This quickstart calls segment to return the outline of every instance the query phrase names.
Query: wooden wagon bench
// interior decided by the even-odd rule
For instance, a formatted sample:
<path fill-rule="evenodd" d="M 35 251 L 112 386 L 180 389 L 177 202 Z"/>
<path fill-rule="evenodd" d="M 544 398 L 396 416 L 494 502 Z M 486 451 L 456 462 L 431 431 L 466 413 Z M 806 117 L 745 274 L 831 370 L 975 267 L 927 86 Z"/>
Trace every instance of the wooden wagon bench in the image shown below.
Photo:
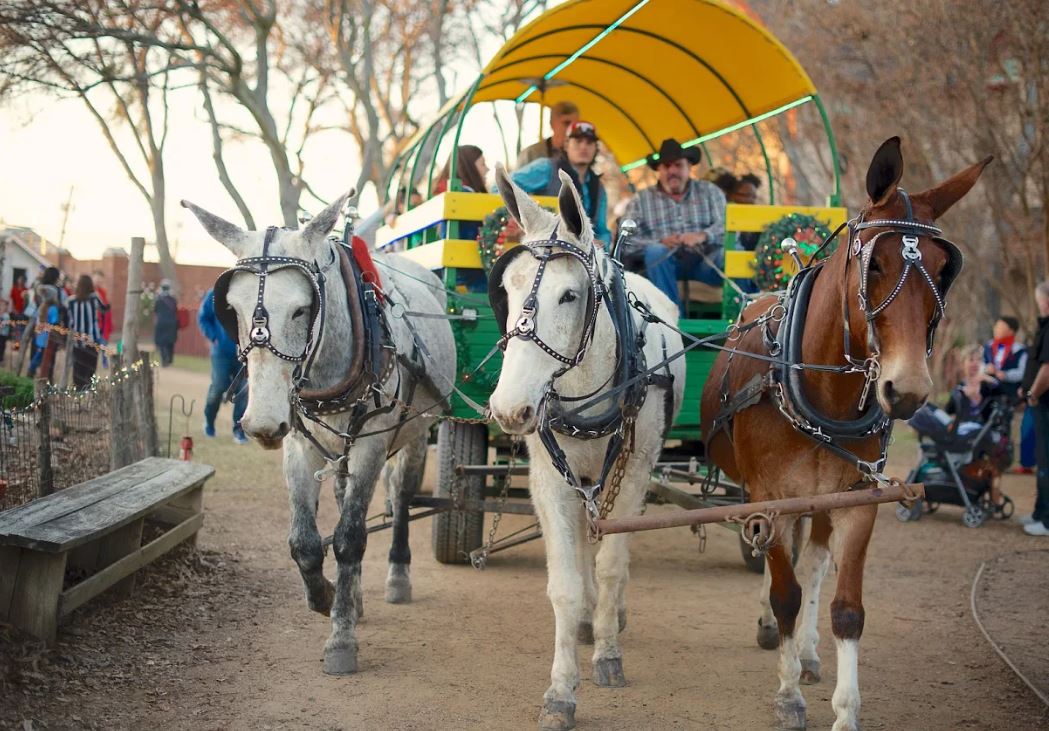
<path fill-rule="evenodd" d="M 189 538 L 193 540 L 203 521 L 202 498 L 204 482 L 215 473 L 213 466 L 153 457 L 31 502 L 0 514 L 0 619 L 42 639 L 54 641 L 58 620 L 111 586 L 126 596 L 134 590 L 134 572 Z M 142 546 L 143 526 L 147 518 L 164 528 L 163 534 Z M 68 587 L 64 586 L 67 567 L 89 573 L 87 577 Z"/>

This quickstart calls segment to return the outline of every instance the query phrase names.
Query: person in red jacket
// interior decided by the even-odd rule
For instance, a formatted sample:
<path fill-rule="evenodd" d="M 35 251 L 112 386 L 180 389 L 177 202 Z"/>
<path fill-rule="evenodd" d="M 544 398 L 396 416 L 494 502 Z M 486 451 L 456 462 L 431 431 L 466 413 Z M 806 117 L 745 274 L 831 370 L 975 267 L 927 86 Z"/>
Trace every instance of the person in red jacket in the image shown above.
<path fill-rule="evenodd" d="M 10 291 L 10 296 L 11 314 L 18 315 L 23 314 L 26 306 L 28 304 L 26 296 L 27 291 L 25 275 L 19 275 L 16 279 Z"/>
<path fill-rule="evenodd" d="M 105 276 L 102 271 L 96 270 L 93 274 L 93 281 L 96 294 L 101 301 L 103 305 L 100 324 L 101 335 L 104 343 L 108 343 L 113 329 L 113 321 L 111 308 L 111 304 L 105 284 Z"/>

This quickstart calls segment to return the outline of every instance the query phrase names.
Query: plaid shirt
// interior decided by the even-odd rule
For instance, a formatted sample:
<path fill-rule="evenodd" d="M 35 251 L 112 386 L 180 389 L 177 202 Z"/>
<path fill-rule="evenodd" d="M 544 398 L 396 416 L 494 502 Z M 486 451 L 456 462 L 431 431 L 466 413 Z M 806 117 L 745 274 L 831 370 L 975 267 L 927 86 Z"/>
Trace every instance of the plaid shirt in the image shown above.
<path fill-rule="evenodd" d="M 674 234 L 705 232 L 711 245 L 721 245 L 724 233 L 726 198 L 720 189 L 710 182 L 690 179 L 685 194 L 679 202 L 662 191 L 658 184 L 640 191 L 628 204 L 624 217 L 634 220 L 638 227 L 637 232 L 629 241 L 625 253 L 641 252 L 647 245 L 660 244 L 664 237 Z"/>

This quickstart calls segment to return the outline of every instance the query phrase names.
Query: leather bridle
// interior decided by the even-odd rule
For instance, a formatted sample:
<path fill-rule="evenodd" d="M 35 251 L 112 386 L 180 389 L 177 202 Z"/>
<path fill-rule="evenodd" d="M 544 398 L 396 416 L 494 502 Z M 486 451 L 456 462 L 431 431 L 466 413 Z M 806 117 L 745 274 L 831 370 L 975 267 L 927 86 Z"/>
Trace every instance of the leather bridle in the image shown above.
<path fill-rule="evenodd" d="M 843 315 L 845 358 L 850 365 L 876 362 L 881 353 L 874 319 L 895 301 L 912 272 L 917 272 L 933 294 L 935 301 L 935 308 L 927 328 L 926 355 L 931 354 L 937 326 L 946 313 L 946 299 L 951 286 L 962 269 L 963 257 L 957 245 L 941 236 L 942 230 L 934 225 L 916 221 L 910 197 L 901 187 L 897 191 L 905 205 L 905 217 L 901 219 L 860 220 L 848 223 L 850 247 L 846 257 L 845 278 L 847 283 L 849 266 L 853 258 L 859 259 L 858 307 L 865 315 L 867 326 L 867 346 L 869 353 L 868 358 L 858 359 L 851 354 L 851 335 L 849 323 L 849 297 L 843 297 Z M 876 245 L 886 236 L 900 236 L 900 255 L 904 262 L 902 271 L 894 287 L 882 302 L 876 305 L 871 303 L 869 288 L 870 265 Z M 928 237 L 945 251 L 948 259 L 937 283 L 923 264 L 919 245 L 921 237 Z M 866 241 L 861 240 L 860 232 L 874 229 L 882 229 Z"/>
<path fill-rule="evenodd" d="M 596 269 L 594 249 L 586 251 L 573 243 L 557 238 L 555 229 L 550 238 L 525 242 L 507 252 L 496 262 L 489 277 L 489 297 L 502 334 L 497 344 L 500 350 L 504 350 L 511 339 L 517 338 L 531 342 L 563 365 L 552 377 L 556 379 L 582 362 L 593 339 L 598 310 L 607 293 L 605 285 Z M 567 357 L 547 344 L 538 334 L 537 320 L 538 310 L 538 292 L 548 262 L 562 258 L 575 259 L 584 267 L 588 281 L 587 309 L 583 329 L 575 354 Z M 518 257 L 526 252 L 540 262 L 530 289 L 523 303 L 521 313 L 512 328 L 505 330 L 508 313 L 505 290 L 502 286 L 503 273 L 508 265 Z"/>
<path fill-rule="evenodd" d="M 322 267 L 317 262 L 289 256 L 270 256 L 269 249 L 277 230 L 291 230 L 270 226 L 265 233 L 262 256 L 240 258 L 235 265 L 221 274 L 216 282 L 214 292 L 216 313 L 221 324 L 233 340 L 238 342 L 238 359 L 246 364 L 248 354 L 255 348 L 264 348 L 280 359 L 296 364 L 293 380 L 294 390 L 302 390 L 315 355 L 320 336 L 323 331 L 326 306 L 324 273 L 338 260 L 334 248 L 330 249 L 330 261 Z M 295 355 L 284 352 L 274 344 L 270 327 L 268 310 L 265 305 L 266 284 L 271 274 L 282 269 L 295 269 L 304 275 L 313 292 L 306 344 L 301 353 Z M 241 272 L 255 275 L 258 280 L 257 300 L 249 325 L 248 342 L 241 347 L 236 313 L 229 307 L 227 296 L 232 277 Z"/>

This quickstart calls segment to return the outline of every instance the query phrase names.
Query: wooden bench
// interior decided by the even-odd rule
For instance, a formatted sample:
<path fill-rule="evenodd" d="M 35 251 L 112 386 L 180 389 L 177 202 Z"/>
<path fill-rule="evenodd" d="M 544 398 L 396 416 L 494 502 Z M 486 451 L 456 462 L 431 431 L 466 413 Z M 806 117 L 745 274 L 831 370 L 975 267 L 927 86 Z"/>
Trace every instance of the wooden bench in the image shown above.
<path fill-rule="evenodd" d="M 0 619 L 46 641 L 54 641 L 58 620 L 111 586 L 127 597 L 134 589 L 134 572 L 187 539 L 193 540 L 203 521 L 202 507 L 203 485 L 214 473 L 213 466 L 154 457 L 36 500 L 0 514 Z M 142 546 L 143 526 L 147 517 L 165 530 L 160 536 Z M 89 573 L 84 579 L 64 589 L 67 568 Z"/>

